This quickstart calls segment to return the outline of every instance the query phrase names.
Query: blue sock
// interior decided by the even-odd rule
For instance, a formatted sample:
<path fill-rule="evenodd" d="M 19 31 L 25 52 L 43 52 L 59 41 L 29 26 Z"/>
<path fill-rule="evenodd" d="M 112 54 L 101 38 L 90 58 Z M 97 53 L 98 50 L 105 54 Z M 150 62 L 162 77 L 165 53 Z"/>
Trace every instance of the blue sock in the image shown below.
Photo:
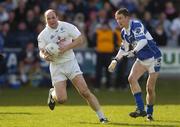
<path fill-rule="evenodd" d="M 153 113 L 153 105 L 147 105 L 146 108 L 147 115 L 152 115 Z"/>
<path fill-rule="evenodd" d="M 141 92 L 136 93 L 134 94 L 136 105 L 138 110 L 143 111 L 144 109 L 144 105 L 143 100 L 141 96 Z"/>

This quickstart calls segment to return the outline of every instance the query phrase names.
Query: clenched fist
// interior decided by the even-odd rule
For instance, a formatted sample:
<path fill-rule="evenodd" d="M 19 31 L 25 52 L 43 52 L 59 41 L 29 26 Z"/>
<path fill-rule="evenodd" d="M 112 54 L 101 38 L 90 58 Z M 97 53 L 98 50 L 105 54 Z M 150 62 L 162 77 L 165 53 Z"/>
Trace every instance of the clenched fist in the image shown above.
<path fill-rule="evenodd" d="M 117 64 L 117 60 L 112 60 L 108 68 L 109 73 L 110 72 L 113 72 L 114 71 Z"/>

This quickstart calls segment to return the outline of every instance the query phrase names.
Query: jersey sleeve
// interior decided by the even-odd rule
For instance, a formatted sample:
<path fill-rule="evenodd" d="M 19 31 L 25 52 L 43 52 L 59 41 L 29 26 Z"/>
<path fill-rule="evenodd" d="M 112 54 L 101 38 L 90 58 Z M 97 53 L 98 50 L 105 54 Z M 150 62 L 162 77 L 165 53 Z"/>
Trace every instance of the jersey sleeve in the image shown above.
<path fill-rule="evenodd" d="M 77 27 L 72 24 L 68 23 L 67 24 L 67 30 L 69 31 L 69 35 L 73 38 L 71 39 L 75 39 L 81 35 L 81 33 L 77 28 Z"/>
<path fill-rule="evenodd" d="M 138 22 L 136 24 L 135 22 L 132 30 L 135 38 L 135 41 L 138 41 L 142 39 L 146 39 L 145 32 L 144 31 L 144 27 L 142 23 Z"/>
<path fill-rule="evenodd" d="M 37 39 L 38 41 L 38 48 L 41 49 L 43 48 L 47 45 L 45 41 L 44 40 L 42 35 L 39 35 Z"/>

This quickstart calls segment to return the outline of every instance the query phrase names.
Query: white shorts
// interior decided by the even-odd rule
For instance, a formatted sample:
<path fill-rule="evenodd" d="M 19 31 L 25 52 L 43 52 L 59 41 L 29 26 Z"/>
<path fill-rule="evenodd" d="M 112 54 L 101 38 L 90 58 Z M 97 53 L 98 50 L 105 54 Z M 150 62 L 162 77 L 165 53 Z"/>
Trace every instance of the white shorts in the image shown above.
<path fill-rule="evenodd" d="M 150 58 L 146 60 L 143 60 L 137 59 L 136 62 L 139 62 L 146 67 L 149 73 L 159 72 L 161 67 L 161 57 L 154 59 L 154 57 Z"/>
<path fill-rule="evenodd" d="M 52 82 L 53 85 L 58 82 L 60 81 L 64 81 L 68 79 L 72 80 L 76 75 L 81 74 L 82 74 L 82 71 L 81 71 L 77 61 L 78 60 L 74 59 L 63 63 L 55 64 L 50 64 L 50 71 Z"/>

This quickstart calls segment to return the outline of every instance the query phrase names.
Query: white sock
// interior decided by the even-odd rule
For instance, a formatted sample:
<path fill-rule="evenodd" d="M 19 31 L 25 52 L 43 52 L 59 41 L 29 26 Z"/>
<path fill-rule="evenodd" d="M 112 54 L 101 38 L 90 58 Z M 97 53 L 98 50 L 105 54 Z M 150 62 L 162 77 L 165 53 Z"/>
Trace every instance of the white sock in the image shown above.
<path fill-rule="evenodd" d="M 97 110 L 99 111 L 96 111 L 96 113 L 99 119 L 105 118 L 104 114 L 101 110 Z"/>
<path fill-rule="evenodd" d="M 56 94 L 54 89 L 52 93 L 51 92 L 52 98 L 56 100 Z"/>

